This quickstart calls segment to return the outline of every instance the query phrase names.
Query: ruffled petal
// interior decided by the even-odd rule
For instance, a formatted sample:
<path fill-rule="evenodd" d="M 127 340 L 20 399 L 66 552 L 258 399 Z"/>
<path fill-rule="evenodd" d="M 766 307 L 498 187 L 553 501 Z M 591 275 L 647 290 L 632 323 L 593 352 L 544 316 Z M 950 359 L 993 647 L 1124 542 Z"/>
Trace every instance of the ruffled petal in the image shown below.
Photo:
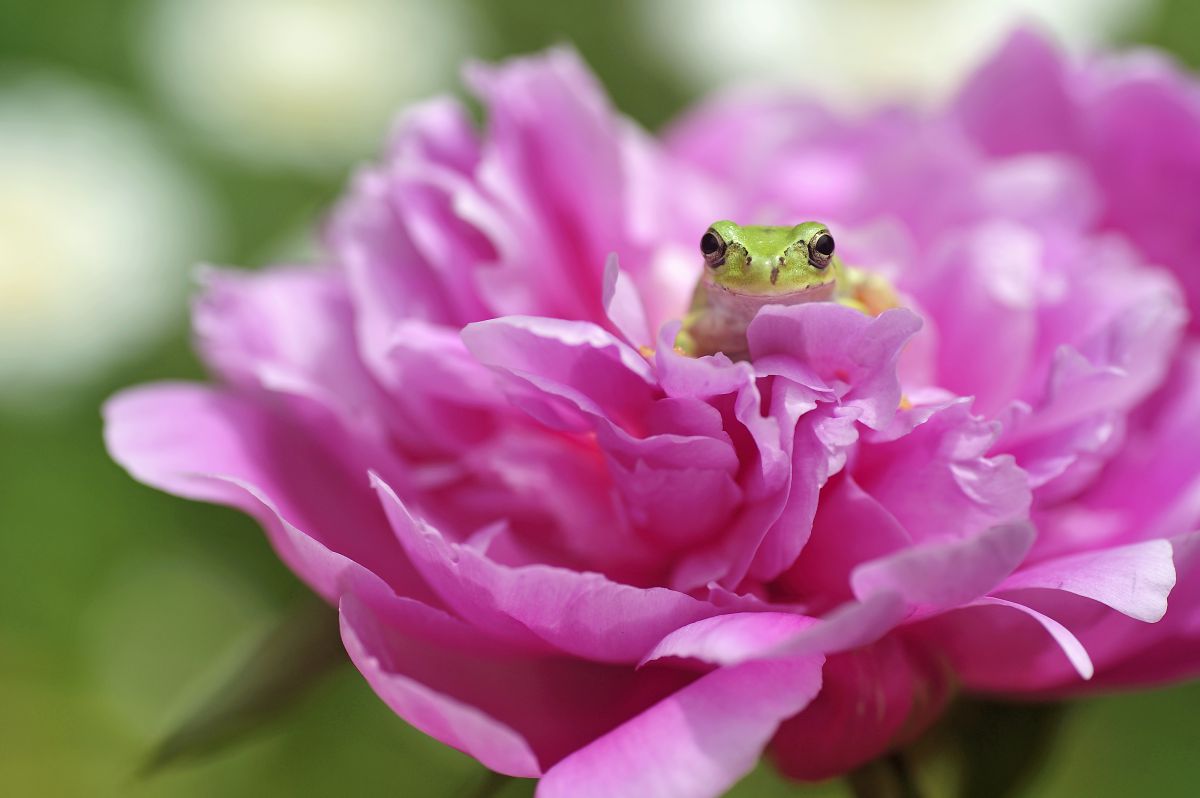
<path fill-rule="evenodd" d="M 648 362 L 634 350 L 598 326 L 590 323 L 538 317 L 505 317 L 468 325 L 462 332 L 463 339 L 475 358 L 512 376 L 513 399 L 545 423 L 584 429 L 591 425 L 577 414 L 611 418 L 629 428 L 638 429 L 638 421 L 654 396 L 654 376 Z"/>
<path fill-rule="evenodd" d="M 834 303 L 809 303 L 790 306 L 770 305 L 763 308 L 749 326 L 747 336 L 756 372 L 761 375 L 779 375 L 818 394 L 860 411 L 860 422 L 871 427 L 882 427 L 893 416 L 900 402 L 901 391 L 896 375 L 896 363 L 903 346 L 921 327 L 921 319 L 906 309 L 889 310 L 876 318 Z"/>
<path fill-rule="evenodd" d="M 429 525 L 412 516 L 388 486 L 376 479 L 374 484 L 393 528 L 415 565 L 446 604 L 473 623 L 531 650 L 559 650 L 599 662 L 637 662 L 665 633 L 715 612 L 715 608 L 688 596 L 663 588 L 642 589 L 613 582 L 600 575 L 540 565 L 512 568 L 495 563 L 474 548 L 450 543 Z"/>
<path fill-rule="evenodd" d="M 870 437 L 860 449 L 852 473 L 857 484 L 903 525 L 914 541 L 966 538 L 991 526 L 1027 518 L 1032 497 L 1027 477 L 1009 455 L 987 456 L 996 439 L 998 425 L 973 416 L 966 401 L 955 400 L 931 407 L 917 407 L 901 413 L 890 428 Z"/>

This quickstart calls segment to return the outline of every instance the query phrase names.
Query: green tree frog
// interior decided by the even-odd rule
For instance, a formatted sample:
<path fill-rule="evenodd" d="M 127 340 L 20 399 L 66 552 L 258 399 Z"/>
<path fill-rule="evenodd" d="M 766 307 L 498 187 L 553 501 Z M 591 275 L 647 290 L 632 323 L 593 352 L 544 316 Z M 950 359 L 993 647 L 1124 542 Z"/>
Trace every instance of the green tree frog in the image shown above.
<path fill-rule="evenodd" d="M 874 316 L 899 303 L 893 291 L 884 279 L 841 263 L 835 255 L 835 241 L 826 224 L 811 221 L 791 226 L 741 226 L 725 219 L 712 224 L 699 240 L 705 268 L 693 295 L 691 308 L 675 341 L 676 349 L 690 356 L 703 356 L 720 352 L 737 361 L 749 358 L 746 330 L 760 308 L 769 304 L 794 304 L 833 300 Z"/>

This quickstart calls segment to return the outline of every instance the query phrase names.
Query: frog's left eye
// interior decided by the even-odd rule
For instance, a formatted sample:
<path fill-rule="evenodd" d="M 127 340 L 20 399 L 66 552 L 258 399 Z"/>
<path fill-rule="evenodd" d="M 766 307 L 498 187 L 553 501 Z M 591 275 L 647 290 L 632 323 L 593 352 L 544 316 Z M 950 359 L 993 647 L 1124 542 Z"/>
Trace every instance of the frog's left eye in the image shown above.
<path fill-rule="evenodd" d="M 715 269 L 724 263 L 727 246 L 722 237 L 714 229 L 709 229 L 702 237 L 700 243 L 700 249 L 708 266 Z"/>
<path fill-rule="evenodd" d="M 822 231 L 811 239 L 808 246 L 809 258 L 812 265 L 819 269 L 824 269 L 830 264 L 835 248 L 834 238 L 826 231 Z"/>

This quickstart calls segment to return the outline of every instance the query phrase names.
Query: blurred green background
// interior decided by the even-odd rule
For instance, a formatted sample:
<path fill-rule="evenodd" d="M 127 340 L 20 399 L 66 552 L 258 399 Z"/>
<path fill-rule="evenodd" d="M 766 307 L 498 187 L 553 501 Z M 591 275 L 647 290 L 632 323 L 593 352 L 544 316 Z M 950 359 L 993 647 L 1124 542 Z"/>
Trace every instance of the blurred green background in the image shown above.
<path fill-rule="evenodd" d="M 253 267 L 314 252 L 308 236 L 356 163 L 371 156 L 395 107 L 418 96 L 457 88 L 453 68 L 463 56 L 493 59 L 568 40 L 584 54 L 621 108 L 649 128 L 660 126 L 706 89 L 727 79 L 793 82 L 852 105 L 885 95 L 936 96 L 1016 18 L 1032 12 L 1071 43 L 1152 43 L 1200 65 L 1200 6 L 1187 0 L 1060 3 L 854 0 L 840 4 L 759 0 L 748 5 L 784 37 L 797 13 L 826 29 L 821 72 L 808 68 L 803 57 L 752 66 L 714 63 L 706 44 L 720 19 L 720 3 L 676 0 L 574 4 L 519 0 L 430 3 L 372 0 L 1 0 L 0 5 L 0 566 L 0 794 L 17 796 L 466 795 L 484 779 L 479 765 L 409 729 L 379 702 L 352 668 L 340 668 L 275 722 L 231 749 L 143 778 L 136 774 L 147 753 L 244 647 L 304 593 L 250 521 L 234 512 L 177 500 L 137 485 L 108 460 L 102 448 L 98 406 L 119 387 L 151 379 L 203 377 L 187 343 L 186 300 L 190 264 L 202 260 Z M 1140 694 L 1091 699 L 1072 708 L 1055 755 L 1024 793 L 1030 796 L 1189 796 L 1200 782 L 1194 717 L 1200 716 L 1200 683 Z M 839 784 L 801 790 L 760 769 L 734 792 L 737 796 L 843 795 Z M 923 36 L 921 62 L 903 62 L 907 30 Z M 936 762 L 926 775 L 936 795 L 942 777 Z M 513 784 L 503 795 L 530 794 L 529 784 Z"/>

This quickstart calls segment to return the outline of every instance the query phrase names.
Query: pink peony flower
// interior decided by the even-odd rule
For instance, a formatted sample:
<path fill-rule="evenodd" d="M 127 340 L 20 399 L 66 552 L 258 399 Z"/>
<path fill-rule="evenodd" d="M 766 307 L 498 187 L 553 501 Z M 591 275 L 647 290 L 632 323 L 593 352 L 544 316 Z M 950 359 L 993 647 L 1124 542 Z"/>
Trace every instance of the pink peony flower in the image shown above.
<path fill-rule="evenodd" d="M 1200 671 L 1200 579 L 1195 529 L 1200 512 L 1200 349 L 1187 328 L 1187 302 L 1200 302 L 1197 173 L 1200 168 L 1200 92 L 1167 64 L 1141 59 L 1069 65 L 1035 35 L 1019 33 L 942 114 L 893 109 L 851 122 L 793 98 L 719 97 L 681 121 L 660 144 L 619 117 L 570 51 L 467 71 L 489 117 L 483 136 L 448 99 L 414 108 L 399 122 L 383 163 L 360 174 L 328 225 L 326 264 L 249 273 L 209 271 L 194 313 L 198 347 L 220 385 L 164 384 L 124 392 L 106 406 L 108 449 L 139 480 L 182 496 L 236 506 L 258 518 L 285 563 L 339 610 L 348 654 L 381 698 L 411 724 L 504 774 L 540 778 L 539 796 L 717 796 L 751 768 L 765 748 L 787 775 L 809 780 L 842 773 L 910 740 L 938 716 L 954 688 L 1036 697 L 1177 678 Z M 825 303 L 763 309 L 749 328 L 750 362 L 680 356 L 670 347 L 700 265 L 695 242 L 712 219 L 779 223 L 818 217 L 832 225 L 849 260 L 891 278 L 906 305 L 874 317 Z"/>

